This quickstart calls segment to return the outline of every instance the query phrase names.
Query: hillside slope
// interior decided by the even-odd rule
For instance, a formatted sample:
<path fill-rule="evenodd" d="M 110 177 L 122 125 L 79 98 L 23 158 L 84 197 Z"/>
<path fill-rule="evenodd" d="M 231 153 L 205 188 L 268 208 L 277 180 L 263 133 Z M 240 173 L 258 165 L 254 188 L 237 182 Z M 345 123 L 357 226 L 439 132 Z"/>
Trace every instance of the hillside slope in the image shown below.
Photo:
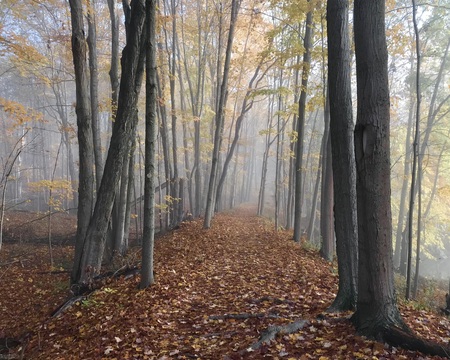
<path fill-rule="evenodd" d="M 26 358 L 35 359 L 255 359 L 269 358 L 293 359 L 425 359 L 424 355 L 393 348 L 356 336 L 347 314 L 333 315 L 324 313 L 336 293 L 337 275 L 331 264 L 321 259 L 317 253 L 294 243 L 290 232 L 274 232 L 272 225 L 263 219 L 252 215 L 252 211 L 243 209 L 215 216 L 211 230 L 203 230 L 201 219 L 184 223 L 179 229 L 157 240 L 155 252 L 156 284 L 147 290 L 138 290 L 139 277 L 114 280 L 56 318 L 43 320 L 30 328 L 25 352 Z M 411 307 L 402 307 L 402 312 L 411 327 L 421 335 L 446 344 L 450 337 L 450 324 L 446 318 L 430 313 L 417 311 Z M 284 326 L 285 332 L 278 333 L 274 340 L 262 344 L 257 341 L 270 330 L 281 330 L 274 326 Z M 5 332 L 4 320 L 0 320 L 0 328 Z"/>

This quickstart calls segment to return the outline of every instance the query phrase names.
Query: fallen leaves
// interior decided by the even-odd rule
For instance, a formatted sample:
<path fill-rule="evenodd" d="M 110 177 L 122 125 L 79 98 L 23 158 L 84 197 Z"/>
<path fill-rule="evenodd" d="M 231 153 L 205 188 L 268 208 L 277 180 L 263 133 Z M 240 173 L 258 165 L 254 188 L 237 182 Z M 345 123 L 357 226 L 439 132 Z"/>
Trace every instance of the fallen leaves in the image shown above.
<path fill-rule="evenodd" d="M 156 284 L 145 291 L 138 289 L 139 278 L 126 281 L 119 278 L 70 308 L 57 318 L 48 319 L 48 314 L 53 308 L 46 303 L 54 291 L 50 285 L 55 278 L 68 280 L 68 274 L 36 277 L 36 268 L 21 271 L 19 262 L 10 274 L 11 286 L 1 282 L 0 289 L 7 292 L 5 303 L 0 295 L 0 304 L 6 315 L 0 319 L 0 333 L 14 329 L 13 334 L 19 334 L 26 329 L 35 331 L 29 342 L 26 353 L 28 358 L 39 359 L 188 359 L 192 358 L 213 359 L 260 359 L 264 358 L 293 359 L 398 359 L 402 357 L 410 359 L 425 359 L 419 354 L 393 348 L 356 336 L 347 314 L 318 316 L 331 304 L 337 290 L 337 278 L 330 263 L 323 260 L 313 251 L 305 249 L 291 241 L 292 234 L 288 232 L 275 232 L 265 225 L 264 219 L 239 211 L 216 215 L 211 229 L 203 231 L 201 219 L 182 224 L 180 229 L 157 240 L 155 251 Z M 409 322 L 421 335 L 449 340 L 449 321 L 425 312 L 421 314 L 411 308 L 401 308 Z M 12 327 L 14 318 L 26 319 L 26 306 L 18 313 L 12 304 L 20 302 L 14 295 L 12 284 L 24 289 L 34 286 L 35 303 L 45 307 L 30 326 L 24 321 Z M 269 340 L 257 348 L 253 347 L 269 329 L 287 329 L 302 320 L 308 321 L 306 326 L 299 326 L 291 331 L 279 331 Z M 28 308 L 33 307 L 23 291 L 20 296 Z M 19 277 L 25 280 L 18 285 L 16 281 Z"/>

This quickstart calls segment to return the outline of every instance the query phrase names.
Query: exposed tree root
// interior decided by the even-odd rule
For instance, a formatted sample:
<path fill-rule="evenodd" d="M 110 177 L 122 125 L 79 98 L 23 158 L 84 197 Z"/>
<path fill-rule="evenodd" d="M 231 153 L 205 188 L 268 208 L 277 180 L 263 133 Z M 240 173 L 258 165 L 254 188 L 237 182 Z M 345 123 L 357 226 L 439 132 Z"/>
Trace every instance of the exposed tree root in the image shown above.
<path fill-rule="evenodd" d="M 114 272 L 110 272 L 102 274 L 95 278 L 92 284 L 87 285 L 83 285 L 75 289 L 72 289 L 73 296 L 68 299 L 61 305 L 57 309 L 52 312 L 51 317 L 56 317 L 58 316 L 69 308 L 74 304 L 87 298 L 87 296 L 91 294 L 105 285 L 104 280 L 108 278 L 116 278 L 120 276 L 124 276 L 125 280 L 133 277 L 139 273 L 139 269 L 136 267 L 123 267 L 118 270 Z"/>
<path fill-rule="evenodd" d="M 334 300 L 332 304 L 330 306 L 326 311 L 326 312 L 331 313 L 337 313 L 356 310 L 355 309 L 355 304 L 352 298 L 348 296 L 347 297 L 343 296 L 337 296 Z"/>
<path fill-rule="evenodd" d="M 279 335 L 292 334 L 303 328 L 309 324 L 309 321 L 301 319 L 285 325 L 273 326 L 269 326 L 267 330 L 263 331 L 258 341 L 244 351 L 253 351 L 259 349 L 263 344 L 267 344 L 271 341 L 275 339 Z"/>
<path fill-rule="evenodd" d="M 425 354 L 435 356 L 439 356 L 447 358 L 450 358 L 450 347 L 445 347 L 437 343 L 425 340 L 419 337 L 396 326 L 392 325 L 385 329 L 382 335 L 383 340 L 392 346 L 400 347 L 408 350 L 419 351 Z"/>
<path fill-rule="evenodd" d="M 88 296 L 80 295 L 78 296 L 74 296 L 70 298 L 64 303 L 55 310 L 52 312 L 51 317 L 57 317 L 61 314 L 66 310 L 71 307 L 74 303 L 84 300 Z"/>

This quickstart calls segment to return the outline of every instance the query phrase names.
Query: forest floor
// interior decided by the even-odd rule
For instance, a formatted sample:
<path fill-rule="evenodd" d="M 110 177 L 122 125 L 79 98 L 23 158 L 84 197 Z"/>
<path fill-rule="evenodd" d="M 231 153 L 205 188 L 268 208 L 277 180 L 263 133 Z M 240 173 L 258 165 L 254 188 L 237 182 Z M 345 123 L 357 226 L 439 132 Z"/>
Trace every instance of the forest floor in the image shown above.
<path fill-rule="evenodd" d="M 203 230 L 201 219 L 183 223 L 180 228 L 157 239 L 155 250 L 156 284 L 145 290 L 138 290 L 139 276 L 110 280 L 86 298 L 77 302 L 56 318 L 50 314 L 69 297 L 68 280 L 73 247 L 62 241 L 53 250 L 54 266 L 50 267 L 48 246 L 44 243 L 22 238 L 22 243 L 5 243 L 0 252 L 0 351 L 0 359 L 216 359 L 400 359 L 429 359 L 424 355 L 388 346 L 356 335 L 348 314 L 325 314 L 337 291 L 337 276 L 335 266 L 319 257 L 317 252 L 292 241 L 292 232 L 275 232 L 271 223 L 254 215 L 254 209 L 242 209 L 216 215 L 210 230 Z M 399 306 L 406 321 L 420 336 L 447 345 L 450 339 L 450 321 L 437 312 L 421 310 L 417 303 L 403 303 Z M 61 216 L 52 228 L 73 237 L 75 221 Z M 13 347 L 13 338 L 21 343 L 9 352 L 5 348 L 5 337 Z M 261 338 L 281 329 L 272 340 L 262 344 Z M 137 248 L 126 261 L 139 262 Z M 11 233 L 15 229 L 10 215 L 8 219 Z M 444 303 L 444 294 L 439 300 Z"/>

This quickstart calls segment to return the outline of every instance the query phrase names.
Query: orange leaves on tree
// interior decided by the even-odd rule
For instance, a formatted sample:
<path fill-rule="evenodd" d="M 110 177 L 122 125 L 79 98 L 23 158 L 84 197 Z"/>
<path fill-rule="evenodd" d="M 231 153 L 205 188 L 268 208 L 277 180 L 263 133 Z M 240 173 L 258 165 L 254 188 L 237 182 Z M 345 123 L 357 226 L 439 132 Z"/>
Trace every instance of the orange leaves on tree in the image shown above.
<path fill-rule="evenodd" d="M 28 108 L 17 102 L 5 99 L 0 97 L 0 109 L 6 113 L 11 122 L 9 127 L 9 131 L 14 131 L 17 127 L 22 126 L 26 127 L 32 122 L 43 121 L 43 115 L 42 113 L 30 108 Z"/>

